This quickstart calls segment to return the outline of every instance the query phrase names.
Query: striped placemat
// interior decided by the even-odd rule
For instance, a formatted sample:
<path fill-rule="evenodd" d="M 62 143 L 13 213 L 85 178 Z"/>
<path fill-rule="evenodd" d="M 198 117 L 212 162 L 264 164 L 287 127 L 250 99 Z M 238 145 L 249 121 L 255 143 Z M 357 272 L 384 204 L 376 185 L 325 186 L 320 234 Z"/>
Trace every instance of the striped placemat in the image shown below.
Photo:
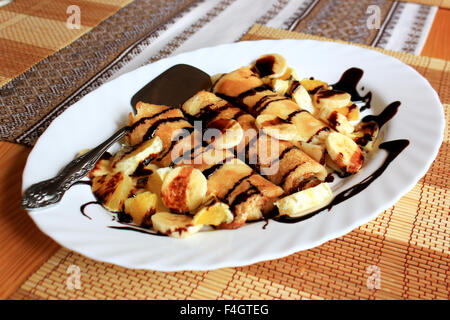
<path fill-rule="evenodd" d="M 169 273 L 129 269 L 92 260 L 64 248 L 60 249 L 45 263 L 12 295 L 10 299 L 449 299 L 450 269 L 450 226 L 448 213 L 450 205 L 450 174 L 448 164 L 450 160 L 450 139 L 448 127 L 450 120 L 450 62 L 442 60 L 380 50 L 411 65 L 427 78 L 438 92 L 444 105 L 447 122 L 444 141 L 437 158 L 426 175 L 395 205 L 382 213 L 374 220 L 341 237 L 309 250 L 296 253 L 284 258 L 236 268 L 226 268 L 204 272 L 183 271 Z M 245 35 L 242 40 L 294 38 L 305 39 L 329 40 L 298 33 L 269 28 L 256 25 Z"/>
<path fill-rule="evenodd" d="M 8 82 L 13 78 L 27 70 L 33 65 L 50 55 L 65 47 L 122 8 L 133 0 L 93 0 L 89 1 L 77 0 L 64 1 L 44 0 L 16 0 L 10 4 L 0 8 L 0 86 Z"/>
<path fill-rule="evenodd" d="M 438 6 L 444 8 L 450 8 L 450 0 L 403 0 L 401 1 L 413 2 L 427 5 Z"/>

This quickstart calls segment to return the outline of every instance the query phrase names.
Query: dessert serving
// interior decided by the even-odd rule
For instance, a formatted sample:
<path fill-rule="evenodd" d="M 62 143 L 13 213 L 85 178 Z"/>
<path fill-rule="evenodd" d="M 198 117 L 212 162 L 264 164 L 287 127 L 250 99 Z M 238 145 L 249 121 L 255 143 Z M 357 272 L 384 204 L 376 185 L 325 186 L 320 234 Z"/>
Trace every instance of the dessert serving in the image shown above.
<path fill-rule="evenodd" d="M 331 206 L 334 201 L 342 201 L 342 195 L 333 195 L 330 185 L 335 175 L 344 179 L 360 170 L 368 153 L 372 151 L 380 128 L 397 111 L 394 105 L 382 115 L 360 120 L 360 111 L 370 104 L 370 95 L 361 98 L 349 85 L 349 76 L 360 76 L 357 68 L 349 69 L 337 84 L 329 84 L 321 80 L 299 76 L 288 64 L 284 57 L 278 54 L 268 54 L 260 57 L 251 64 L 224 74 L 218 74 L 211 77 L 213 84 L 209 91 L 199 91 L 180 106 L 168 106 L 139 102 L 136 106 L 136 113 L 129 113 L 127 135 L 120 150 L 114 155 L 106 154 L 89 174 L 93 192 L 99 204 L 109 211 L 114 213 L 119 221 L 139 231 L 152 230 L 158 234 L 182 238 L 202 230 L 239 228 L 248 222 L 273 219 L 283 222 L 295 222 L 309 217 Z"/>

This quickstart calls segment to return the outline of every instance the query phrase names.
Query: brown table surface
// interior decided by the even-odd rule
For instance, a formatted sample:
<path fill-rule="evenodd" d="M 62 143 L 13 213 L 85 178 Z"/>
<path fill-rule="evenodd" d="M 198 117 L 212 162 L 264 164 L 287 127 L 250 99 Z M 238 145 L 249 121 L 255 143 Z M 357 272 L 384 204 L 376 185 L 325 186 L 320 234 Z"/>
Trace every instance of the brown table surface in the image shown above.
<path fill-rule="evenodd" d="M 21 176 L 29 153 L 31 149 L 23 146 L 5 142 L 0 142 L 0 243 L 3 243 L 0 247 L 0 299 L 6 299 L 41 265 L 57 250 L 60 246 L 40 231 L 35 225 L 24 210 L 20 207 L 21 189 Z M 421 55 L 450 60 L 450 47 L 448 41 L 448 34 L 450 34 L 450 10 L 439 8 Z"/>

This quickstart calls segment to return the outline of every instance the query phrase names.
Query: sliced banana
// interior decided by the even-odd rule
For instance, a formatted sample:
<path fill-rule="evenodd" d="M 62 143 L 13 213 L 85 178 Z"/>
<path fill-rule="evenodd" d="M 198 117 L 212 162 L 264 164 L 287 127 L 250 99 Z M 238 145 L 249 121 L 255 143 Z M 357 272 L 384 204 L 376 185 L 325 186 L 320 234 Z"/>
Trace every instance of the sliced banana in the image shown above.
<path fill-rule="evenodd" d="M 320 208 L 329 204 L 333 198 L 333 195 L 328 183 L 322 183 L 317 186 L 300 191 L 285 197 L 275 202 L 275 204 L 278 208 L 280 215 L 286 215 L 290 217 L 300 217 L 307 214 L 312 212 Z"/>
<path fill-rule="evenodd" d="M 345 106 L 346 107 L 337 108 L 336 111 L 337 111 L 345 116 L 348 120 L 349 121 L 355 121 L 359 120 L 360 115 L 360 111 L 357 105 L 353 104 L 353 102 L 350 102 L 349 105 Z"/>
<path fill-rule="evenodd" d="M 200 209 L 194 216 L 192 220 L 194 225 L 209 225 L 218 226 L 223 223 L 230 223 L 233 221 L 234 217 L 230 210 L 228 205 L 222 202 L 217 202 L 206 206 Z"/>
<path fill-rule="evenodd" d="M 215 103 L 221 102 L 221 98 L 210 92 L 204 91 L 200 91 L 190 98 L 182 105 L 182 109 L 184 113 L 194 116 L 198 115 L 201 111 L 204 106 L 211 105 Z"/>
<path fill-rule="evenodd" d="M 279 54 L 267 54 L 258 58 L 253 65 L 251 69 L 258 73 L 261 78 L 265 77 L 274 78 L 279 78 L 283 76 L 286 72 L 288 68 L 287 62 L 284 57 Z"/>
<path fill-rule="evenodd" d="M 323 89 L 328 89 L 328 84 L 325 82 L 320 80 L 308 79 L 304 79 L 300 81 L 301 85 L 307 90 L 309 94 L 314 95 L 318 90 Z"/>
<path fill-rule="evenodd" d="M 191 216 L 166 212 L 157 212 L 151 216 L 151 220 L 153 228 L 156 231 L 169 236 L 177 238 L 184 238 L 195 233 L 199 231 L 203 226 L 199 224 L 194 226 Z"/>
<path fill-rule="evenodd" d="M 313 114 L 315 113 L 315 108 L 312 102 L 312 100 L 307 90 L 298 81 L 294 81 L 289 92 L 293 100 L 299 105 L 302 110 L 305 110 Z"/>
<path fill-rule="evenodd" d="M 89 176 L 90 179 L 108 174 L 112 172 L 110 161 L 106 159 L 100 159 L 95 165 L 93 169 L 90 171 Z"/>
<path fill-rule="evenodd" d="M 297 133 L 297 127 L 293 124 L 286 121 L 273 114 L 262 114 L 257 117 L 255 122 L 258 129 L 261 130 L 271 137 L 281 140 L 285 140 L 290 141 L 296 137 Z"/>
<path fill-rule="evenodd" d="M 169 172 L 173 170 L 173 168 L 167 167 L 163 167 L 165 168 L 161 168 L 157 169 L 154 173 L 149 176 L 147 181 L 146 188 L 146 189 L 155 194 L 156 194 L 158 199 L 157 204 L 157 211 L 170 211 L 165 206 L 162 199 L 161 192 L 162 185 L 165 178 Z"/>
<path fill-rule="evenodd" d="M 129 196 L 134 188 L 134 184 L 132 179 L 127 175 L 122 172 L 118 172 L 114 174 L 108 174 L 101 176 L 94 177 L 92 180 L 92 190 L 94 194 L 104 207 L 110 211 L 115 212 L 119 212 L 123 210 L 123 206 L 125 201 Z"/>
<path fill-rule="evenodd" d="M 163 148 L 163 144 L 161 139 L 157 136 L 152 139 L 145 141 L 139 145 L 131 151 L 113 158 L 112 163 L 112 167 L 115 172 L 121 171 L 128 175 L 132 175 L 136 170 L 141 163 L 146 165 L 152 157 L 156 157 L 156 156 Z"/>
<path fill-rule="evenodd" d="M 186 213 L 191 212 L 197 208 L 203 203 L 207 190 L 207 180 L 200 170 L 194 168 L 189 166 L 180 166 L 169 172 L 164 179 L 161 189 L 161 194 L 164 205 L 172 211 L 178 213 Z"/>
<path fill-rule="evenodd" d="M 138 194 L 134 197 L 126 199 L 124 205 L 124 211 L 132 217 L 134 223 L 139 226 L 146 227 L 151 227 L 151 216 L 156 212 L 157 208 L 157 195 L 147 191 L 145 191 Z"/>
<path fill-rule="evenodd" d="M 362 122 L 357 125 L 354 132 L 350 136 L 356 143 L 362 147 L 368 152 L 369 152 L 373 149 L 373 145 L 377 136 L 379 132 L 379 127 L 377 123 L 373 121 L 368 122 Z"/>
<path fill-rule="evenodd" d="M 275 79 L 269 79 L 268 83 L 273 90 L 274 91 L 280 95 L 285 95 L 287 92 L 289 88 L 291 83 L 289 80 Z"/>
<path fill-rule="evenodd" d="M 294 143 L 294 144 L 312 158 L 316 161 L 321 164 L 325 164 L 325 160 L 326 150 L 325 145 L 321 144 L 316 144 L 298 141 Z"/>
<path fill-rule="evenodd" d="M 344 115 L 335 110 L 330 108 L 327 106 L 323 106 L 319 111 L 317 116 L 326 123 L 333 129 L 341 133 L 345 134 L 349 134 L 353 132 L 354 128 L 353 126 Z"/>
<path fill-rule="evenodd" d="M 327 152 L 331 160 L 340 168 L 343 173 L 348 174 L 352 174 L 357 172 L 361 167 L 363 163 L 364 159 L 363 153 L 357 144 L 350 138 L 342 134 L 337 132 L 333 132 L 328 135 L 325 142 Z"/>
<path fill-rule="evenodd" d="M 315 93 L 313 97 L 313 102 L 316 108 L 320 109 L 323 107 L 327 107 L 331 109 L 336 109 L 347 106 L 351 101 L 351 95 L 346 92 L 328 89 L 326 90 L 320 90 Z"/>
<path fill-rule="evenodd" d="M 225 119 L 219 118 L 208 123 L 207 126 L 208 127 L 203 134 L 204 138 L 206 142 L 214 146 L 215 149 L 227 149 L 232 148 L 236 146 L 240 143 L 244 136 L 244 132 L 242 128 L 239 123 L 235 120 L 231 119 Z"/>

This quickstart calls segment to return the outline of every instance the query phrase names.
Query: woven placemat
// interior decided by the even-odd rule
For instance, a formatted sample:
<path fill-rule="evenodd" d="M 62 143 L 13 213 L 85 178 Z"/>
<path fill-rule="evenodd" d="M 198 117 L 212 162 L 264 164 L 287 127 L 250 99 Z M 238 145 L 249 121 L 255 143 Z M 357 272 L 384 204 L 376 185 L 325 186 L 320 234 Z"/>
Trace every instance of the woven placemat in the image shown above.
<path fill-rule="evenodd" d="M 129 269 L 89 259 L 72 251 L 62 248 L 36 271 L 10 298 L 15 299 L 305 299 L 449 299 L 450 249 L 448 209 L 450 205 L 450 139 L 448 127 L 450 121 L 449 104 L 444 104 L 447 122 L 444 140 L 437 158 L 426 175 L 395 205 L 382 213 L 374 220 L 341 237 L 309 250 L 296 253 L 284 258 L 236 268 L 226 268 L 204 272 L 159 272 Z M 383 52 L 394 56 L 411 65 L 427 78 L 438 92 L 444 103 L 450 103 L 450 66 L 448 61 L 393 52 Z M 293 38 L 298 39 L 319 38 L 255 25 L 242 40 Z M 79 283 L 73 282 L 74 270 L 80 273 Z"/>
<path fill-rule="evenodd" d="M 114 71 L 129 60 L 141 40 L 153 37 L 167 23 L 183 12 L 193 7 L 199 0 L 135 0 L 122 8 L 94 28 L 82 25 L 89 15 L 106 8 L 111 8 L 111 4 L 126 3 L 124 0 L 107 1 L 103 0 L 57 1 L 48 1 L 22 0 L 0 9 L 0 76 L 10 82 L 0 88 L 0 139 L 31 146 L 51 121 L 61 113 L 70 105 L 81 98 L 89 83 L 91 91 L 98 86 L 97 82 Z M 70 30 L 66 25 L 67 14 L 66 9 L 70 4 L 79 4 L 82 26 L 81 30 Z M 56 15 L 48 18 L 31 16 L 31 14 L 52 14 Z M 28 11 L 23 6 L 28 2 L 32 10 Z M 10 77 L 27 69 L 29 69 L 11 80 Z M 16 15 L 21 28 L 15 28 Z M 3 45 L 3 38 L 8 38 L 7 44 Z M 40 30 L 35 33 L 29 30 Z M 28 29 L 23 26 L 25 22 Z M 23 33 L 18 32 L 23 29 Z"/>
<path fill-rule="evenodd" d="M 108 1 L 100 0 L 85 1 L 81 0 L 20 0 L 12 3 L 0 9 L 0 87 L 22 73 L 38 62 L 68 45 L 106 19 L 134 0 L 112 0 Z M 76 27 L 77 20 L 74 15 L 79 13 L 80 26 Z"/>
<path fill-rule="evenodd" d="M 281 29 L 304 32 L 313 35 L 413 53 L 423 46 L 436 11 L 435 7 L 391 0 L 304 0 L 300 1 L 282 0 L 269 0 L 259 7 L 254 7 L 251 0 L 135 0 L 70 44 L 36 64 L 29 57 L 42 56 L 40 42 L 50 41 L 54 42 L 71 30 L 62 28 L 46 29 L 46 36 L 43 41 L 32 32 L 24 38 L 19 32 L 9 36 L 16 42 L 30 41 L 37 45 L 12 49 L 0 47 L 0 55 L 11 56 L 7 63 L 0 61 L 0 70 L 8 70 L 6 65 L 11 63 L 22 68 L 30 68 L 0 88 L 0 139 L 28 146 L 32 146 L 52 121 L 67 108 L 87 94 L 118 74 L 132 70 L 140 65 L 146 64 L 185 50 L 191 50 L 207 44 L 211 45 L 235 41 L 254 23 L 269 25 L 274 23 Z M 45 23 L 58 23 L 61 28 L 66 22 L 56 20 L 67 16 L 61 3 L 54 8 L 51 3 L 45 1 L 32 12 L 51 11 L 53 19 L 43 19 Z M 229 13 L 238 7 L 249 8 L 250 3 L 256 10 L 246 23 L 229 25 L 223 22 L 230 19 Z M 367 28 L 368 8 L 373 5 L 377 5 L 382 23 L 379 29 Z M 2 26 L 6 26 L 15 21 L 15 16 L 11 16 L 9 8 L 0 19 L 0 38 L 2 34 Z M 33 19 L 28 28 L 40 30 L 46 26 L 40 19 Z M 204 32 L 208 30 L 213 34 L 221 34 L 220 40 L 209 38 Z M 80 7 L 81 21 L 85 20 L 84 9 Z M 16 12 L 30 12 L 25 8 L 16 8 Z"/>

